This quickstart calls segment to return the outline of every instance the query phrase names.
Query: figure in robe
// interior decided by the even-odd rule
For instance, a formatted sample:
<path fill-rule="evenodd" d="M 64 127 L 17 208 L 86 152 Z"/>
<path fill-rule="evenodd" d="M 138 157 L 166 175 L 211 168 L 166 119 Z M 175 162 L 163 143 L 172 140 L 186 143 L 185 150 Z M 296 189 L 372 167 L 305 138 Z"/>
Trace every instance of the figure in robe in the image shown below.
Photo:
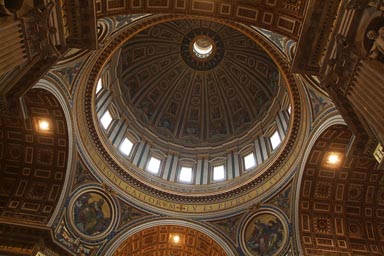
<path fill-rule="evenodd" d="M 374 40 L 374 42 L 370 50 L 369 55 L 370 58 L 375 59 L 383 60 L 384 58 L 384 26 L 378 30 L 378 34 L 376 31 L 372 30 L 371 30 L 367 32 L 367 36 L 370 40 Z"/>

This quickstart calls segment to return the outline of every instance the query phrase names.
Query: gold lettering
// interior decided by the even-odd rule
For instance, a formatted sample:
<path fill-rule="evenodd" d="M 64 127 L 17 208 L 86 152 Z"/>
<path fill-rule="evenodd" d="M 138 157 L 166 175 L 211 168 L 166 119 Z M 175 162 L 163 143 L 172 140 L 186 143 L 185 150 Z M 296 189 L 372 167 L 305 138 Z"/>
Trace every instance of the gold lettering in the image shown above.
<path fill-rule="evenodd" d="M 121 179 L 119 179 L 119 176 L 118 178 L 115 174 L 112 178 L 113 182 L 117 183 L 117 184 L 119 187 L 121 183 Z"/>
<path fill-rule="evenodd" d="M 213 210 L 213 206 L 211 205 L 206 206 L 208 205 L 204 205 L 204 207 L 203 211 L 205 212 L 209 212 Z"/>
<path fill-rule="evenodd" d="M 114 174 L 108 169 L 106 169 L 106 172 L 105 172 L 107 176 L 108 178 L 112 178 L 110 177 Z M 105 171 L 105 169 L 103 170 Z"/>
<path fill-rule="evenodd" d="M 225 201 L 207 205 L 191 204 L 185 205 L 181 204 L 177 204 L 150 196 L 145 193 L 139 191 L 135 189 L 123 180 L 117 175 L 116 175 L 106 166 L 102 160 L 97 158 L 97 164 L 102 172 L 114 183 L 130 195 L 147 203 L 167 210 L 185 212 L 198 213 L 219 211 L 225 209 L 235 207 L 254 199 L 265 191 L 268 187 L 272 186 L 283 177 L 286 171 L 290 170 L 290 167 L 286 165 L 279 170 L 273 178 L 266 183 L 258 187 L 254 190 L 242 196 Z M 293 163 L 293 159 L 289 159 L 288 163 Z"/>

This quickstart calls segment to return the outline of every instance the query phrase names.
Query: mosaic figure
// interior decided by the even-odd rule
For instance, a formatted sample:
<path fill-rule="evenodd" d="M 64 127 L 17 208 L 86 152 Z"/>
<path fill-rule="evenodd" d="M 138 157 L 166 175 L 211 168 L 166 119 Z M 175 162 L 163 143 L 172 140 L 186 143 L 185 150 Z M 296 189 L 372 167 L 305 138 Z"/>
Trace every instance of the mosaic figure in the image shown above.
<path fill-rule="evenodd" d="M 74 214 L 74 221 L 75 225 L 80 232 L 87 235 L 91 236 L 99 234 L 103 232 L 108 228 L 111 223 L 111 208 L 104 197 L 97 193 L 91 192 L 82 195 L 75 201 L 73 210 Z"/>
<path fill-rule="evenodd" d="M 270 214 L 261 214 L 253 218 L 249 223 L 246 229 L 245 238 L 245 242 L 248 249 L 253 255 L 262 256 L 276 255 L 283 244 L 285 237 L 284 227 L 282 223 L 279 218 Z"/>

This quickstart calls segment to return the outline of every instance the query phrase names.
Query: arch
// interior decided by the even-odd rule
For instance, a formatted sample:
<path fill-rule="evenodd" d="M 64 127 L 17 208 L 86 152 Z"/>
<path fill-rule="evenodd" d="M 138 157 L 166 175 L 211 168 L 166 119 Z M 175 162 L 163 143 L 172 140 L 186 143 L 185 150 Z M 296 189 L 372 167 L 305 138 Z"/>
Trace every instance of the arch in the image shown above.
<path fill-rule="evenodd" d="M 70 189 L 70 182 L 71 178 L 74 174 L 72 171 L 76 163 L 76 152 L 74 138 L 73 130 L 72 115 L 70 110 L 70 106 L 63 90 L 66 89 L 61 88 L 48 78 L 42 78 L 33 88 L 46 90 L 52 94 L 56 98 L 60 105 L 64 113 L 67 127 L 68 135 L 68 151 L 67 166 L 66 170 L 65 179 L 60 196 L 57 202 L 57 205 L 47 226 L 51 226 L 58 216 L 60 216 L 60 212 L 63 206 L 64 201 L 68 194 Z"/>
<path fill-rule="evenodd" d="M 384 187 L 378 183 L 384 178 L 382 172 L 374 170 L 375 162 L 372 157 L 354 155 L 350 150 L 351 143 L 353 139 L 351 131 L 344 125 L 334 124 L 317 131 L 316 138 L 311 141 L 311 150 L 302 165 L 298 192 L 296 200 L 297 210 L 297 240 L 302 248 L 302 253 L 306 255 L 333 254 L 339 254 L 344 253 L 348 255 L 358 254 L 367 255 L 383 253 L 382 242 L 384 235 L 383 207 L 384 197 Z M 333 163 L 328 160 L 330 155 L 338 155 L 339 160 Z"/>
<path fill-rule="evenodd" d="M 335 115 L 330 117 L 314 130 L 312 136 L 308 139 L 308 143 L 305 146 L 306 150 L 302 158 L 300 167 L 299 171 L 296 176 L 296 181 L 293 183 L 298 185 L 292 187 L 295 188 L 294 194 L 296 195 L 294 203 L 294 216 L 293 222 L 294 226 L 293 230 L 295 230 L 294 238 L 297 242 L 295 244 L 299 252 L 303 252 L 302 251 L 300 240 L 300 233 L 298 227 L 299 219 L 298 212 L 297 208 L 299 204 L 299 194 L 301 189 L 301 185 L 303 173 L 305 169 L 305 165 L 307 161 L 312 148 L 321 134 L 328 128 L 334 125 L 345 125 L 345 122 L 340 115 Z"/>
<path fill-rule="evenodd" d="M 0 16 L 3 15 L 5 15 L 10 16 L 21 8 L 23 4 L 24 0 L 0 0 Z"/>
<path fill-rule="evenodd" d="M 46 90 L 35 88 L 28 91 L 24 96 L 24 114 L 26 118 L 14 116 L 1 116 L 1 122 L 0 127 L 2 136 L 1 173 L 1 194 L 0 198 L 2 209 L 0 218 L 2 222 L 13 223 L 22 223 L 40 227 L 50 226 L 52 222 L 51 218 L 55 215 L 55 210 L 58 205 L 59 199 L 63 200 L 62 190 L 68 180 L 68 164 L 69 142 L 67 121 L 62 107 L 53 94 Z"/>
<path fill-rule="evenodd" d="M 13 12 L 15 12 L 21 8 L 23 4 L 24 0 L 3 0 L 4 2 L 5 7 L 9 10 Z"/>
<path fill-rule="evenodd" d="M 168 235 L 174 234 L 181 234 L 181 239 L 188 237 L 190 241 L 184 241 L 184 243 L 191 243 L 190 247 L 194 246 L 194 252 L 199 252 L 197 245 L 200 242 L 204 243 L 203 239 L 210 245 L 209 249 L 213 250 L 221 248 L 217 251 L 222 253 L 212 255 L 223 255 L 232 256 L 236 255 L 235 248 L 219 234 L 206 226 L 203 226 L 194 222 L 180 219 L 161 218 L 159 219 L 136 225 L 135 227 L 129 227 L 121 231 L 121 235 L 109 242 L 101 252 L 101 255 L 121 255 L 119 254 L 114 254 L 120 250 L 123 251 L 125 241 L 129 241 L 129 239 L 135 235 L 145 234 L 145 231 L 152 231 L 156 232 L 156 238 L 163 241 L 158 243 L 167 249 L 171 249 L 170 241 L 168 243 Z M 187 252 L 187 244 L 183 244 L 181 250 Z M 187 255 L 205 255 L 200 253 L 201 254 L 184 254 Z M 167 236 L 164 241 L 165 234 Z M 141 246 L 146 246 L 145 243 Z M 193 243 L 190 242 L 194 239 Z"/>

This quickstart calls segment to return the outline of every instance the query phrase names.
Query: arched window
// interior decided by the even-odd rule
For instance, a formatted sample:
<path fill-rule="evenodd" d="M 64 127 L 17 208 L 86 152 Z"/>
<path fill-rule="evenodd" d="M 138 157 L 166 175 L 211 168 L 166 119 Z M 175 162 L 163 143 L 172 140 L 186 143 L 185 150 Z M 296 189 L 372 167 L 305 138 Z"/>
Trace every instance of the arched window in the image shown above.
<path fill-rule="evenodd" d="M 186 167 L 182 166 L 179 175 L 179 181 L 187 183 L 191 183 L 192 181 L 193 174 L 192 169 L 191 167 Z"/>
<path fill-rule="evenodd" d="M 96 89 L 96 93 L 97 95 L 99 91 L 100 92 L 103 86 L 102 84 L 102 80 L 100 77 L 97 83 Z"/>
<path fill-rule="evenodd" d="M 217 165 L 219 166 L 214 166 L 213 169 L 213 180 L 216 181 L 224 180 L 225 178 L 225 172 L 224 165 Z"/>
<path fill-rule="evenodd" d="M 105 130 L 107 130 L 112 121 L 113 120 L 111 115 L 109 111 L 107 109 L 100 119 L 101 122 Z"/>
<path fill-rule="evenodd" d="M 153 174 L 158 174 L 160 169 L 161 160 L 156 158 L 152 156 L 149 161 L 146 169 L 148 169 L 146 170 Z"/>
<path fill-rule="evenodd" d="M 279 135 L 278 131 L 275 131 L 271 137 L 270 136 L 270 141 L 272 148 L 272 150 L 274 150 L 280 145 L 281 141 L 280 135 Z"/>
<path fill-rule="evenodd" d="M 133 143 L 127 138 L 124 138 L 124 139 L 120 145 L 119 148 L 120 152 L 127 156 L 130 154 L 133 147 Z"/>
<path fill-rule="evenodd" d="M 247 170 L 251 168 L 256 166 L 255 156 L 253 152 L 251 152 L 251 153 L 243 157 L 245 158 L 243 158 L 244 162 L 245 170 Z"/>

